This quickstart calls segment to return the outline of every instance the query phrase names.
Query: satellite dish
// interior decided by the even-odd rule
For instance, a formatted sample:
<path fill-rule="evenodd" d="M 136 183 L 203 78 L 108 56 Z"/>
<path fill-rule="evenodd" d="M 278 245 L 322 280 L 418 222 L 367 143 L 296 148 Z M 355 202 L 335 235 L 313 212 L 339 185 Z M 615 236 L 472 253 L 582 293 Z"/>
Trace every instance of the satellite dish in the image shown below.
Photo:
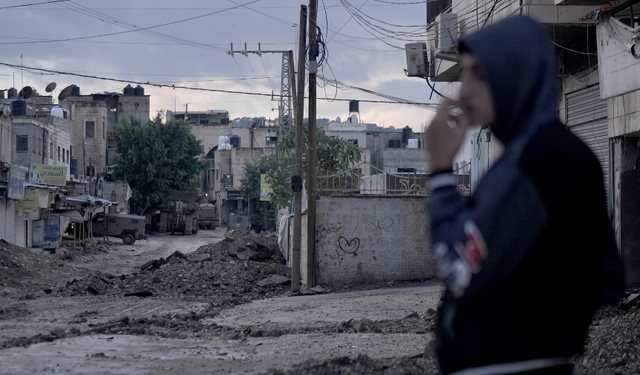
<path fill-rule="evenodd" d="M 61 101 L 65 99 L 70 96 L 74 85 L 70 85 L 66 87 L 59 93 L 58 100 Z"/>
<path fill-rule="evenodd" d="M 56 82 L 52 82 L 48 84 L 45 89 L 46 92 L 51 92 L 55 89 L 57 85 Z"/>
<path fill-rule="evenodd" d="M 31 97 L 33 90 L 30 86 L 26 86 L 22 89 L 21 89 L 18 95 L 21 98 L 25 100 Z"/>

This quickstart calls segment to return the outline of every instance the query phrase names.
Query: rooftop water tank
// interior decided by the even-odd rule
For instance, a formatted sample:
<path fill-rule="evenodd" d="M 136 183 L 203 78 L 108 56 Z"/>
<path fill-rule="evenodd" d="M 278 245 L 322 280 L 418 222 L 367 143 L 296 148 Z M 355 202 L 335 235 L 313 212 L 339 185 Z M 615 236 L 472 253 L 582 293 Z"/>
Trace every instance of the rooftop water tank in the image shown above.
<path fill-rule="evenodd" d="M 230 137 L 229 142 L 232 148 L 239 148 L 241 144 L 241 139 L 239 136 L 235 135 L 234 135 Z"/>
<path fill-rule="evenodd" d="M 73 85 L 71 91 L 71 96 L 80 96 L 80 90 L 79 86 Z"/>
<path fill-rule="evenodd" d="M 411 128 L 408 126 L 406 126 L 402 131 L 402 142 L 403 144 L 407 144 L 409 139 L 413 137 L 413 133 Z"/>
<path fill-rule="evenodd" d="M 137 96 L 144 96 L 144 88 L 141 86 L 139 85 L 135 87 L 134 91 L 134 95 Z"/>
<path fill-rule="evenodd" d="M 9 90 L 8 88 L 8 94 L 7 98 L 9 99 L 16 98 L 18 95 L 18 90 L 14 88 L 10 88 Z"/>
<path fill-rule="evenodd" d="M 222 150 L 225 149 L 231 149 L 231 145 L 229 143 L 229 137 L 225 135 L 220 135 L 219 138 L 218 149 Z"/>
<path fill-rule="evenodd" d="M 129 96 L 135 95 L 134 94 L 134 89 L 129 83 L 123 90 L 124 95 Z"/>
<path fill-rule="evenodd" d="M 359 114 L 359 101 L 357 100 L 350 100 L 349 103 L 349 112 L 358 112 Z"/>
<path fill-rule="evenodd" d="M 26 116 L 27 114 L 27 102 L 24 100 L 14 100 L 12 103 L 12 108 L 11 113 L 15 116 Z"/>

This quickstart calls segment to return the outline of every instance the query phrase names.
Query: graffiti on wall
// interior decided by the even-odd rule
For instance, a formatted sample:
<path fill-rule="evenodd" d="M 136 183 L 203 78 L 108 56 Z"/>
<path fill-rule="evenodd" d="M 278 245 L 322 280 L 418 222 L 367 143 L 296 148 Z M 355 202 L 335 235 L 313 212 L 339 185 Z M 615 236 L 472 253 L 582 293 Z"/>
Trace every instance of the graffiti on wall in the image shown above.
<path fill-rule="evenodd" d="M 340 250 L 345 253 L 348 254 L 357 255 L 357 252 L 360 246 L 360 239 L 356 237 L 357 238 L 348 239 L 342 236 L 340 236 L 338 240 L 338 245 Z"/>

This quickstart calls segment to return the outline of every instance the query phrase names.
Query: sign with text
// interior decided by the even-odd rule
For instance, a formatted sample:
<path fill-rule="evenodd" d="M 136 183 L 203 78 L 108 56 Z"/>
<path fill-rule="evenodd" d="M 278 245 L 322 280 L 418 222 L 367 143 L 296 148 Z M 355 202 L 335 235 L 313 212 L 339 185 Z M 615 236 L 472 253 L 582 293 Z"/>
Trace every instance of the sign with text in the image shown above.
<path fill-rule="evenodd" d="M 33 163 L 30 168 L 29 181 L 33 183 L 48 185 L 66 186 L 67 170 L 67 166 L 53 166 L 49 165 L 37 164 Z"/>
<path fill-rule="evenodd" d="M 34 247 L 51 248 L 59 248 L 60 230 L 60 216 L 56 215 L 50 215 L 46 218 L 38 220 L 33 222 L 33 234 L 32 239 Z"/>
<path fill-rule="evenodd" d="M 8 198 L 16 200 L 24 200 L 24 191 L 25 177 L 26 173 L 16 166 L 10 166 L 9 170 L 8 185 Z"/>
<path fill-rule="evenodd" d="M 40 219 L 40 194 L 39 189 L 25 189 L 24 195 L 24 199 L 16 202 L 15 211 L 16 209 L 16 219 L 21 220 L 36 220 Z"/>
<path fill-rule="evenodd" d="M 260 187 L 260 201 L 270 201 L 271 199 L 271 195 L 273 191 L 269 183 L 266 182 L 265 177 L 267 177 L 263 174 L 261 174 Z"/>
<path fill-rule="evenodd" d="M 221 180 L 221 184 L 223 189 L 226 190 L 233 190 L 233 174 L 224 174 Z"/>
<path fill-rule="evenodd" d="M 227 193 L 227 200 L 240 200 L 244 199 L 242 196 L 240 191 L 236 190 L 228 190 Z"/>

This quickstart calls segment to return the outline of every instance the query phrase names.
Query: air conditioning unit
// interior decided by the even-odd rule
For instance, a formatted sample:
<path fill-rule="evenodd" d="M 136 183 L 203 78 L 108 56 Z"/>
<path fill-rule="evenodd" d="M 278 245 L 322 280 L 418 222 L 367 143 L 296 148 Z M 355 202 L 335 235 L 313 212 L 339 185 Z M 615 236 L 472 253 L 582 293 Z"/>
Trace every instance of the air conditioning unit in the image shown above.
<path fill-rule="evenodd" d="M 411 43 L 405 44 L 405 48 L 407 64 L 407 75 L 410 77 L 426 77 L 428 68 L 428 51 L 425 42 L 420 42 L 418 43 Z"/>
<path fill-rule="evenodd" d="M 442 13 L 435 17 L 436 41 L 436 55 L 443 54 L 457 53 L 458 29 L 458 19 L 457 14 L 447 13 Z"/>

